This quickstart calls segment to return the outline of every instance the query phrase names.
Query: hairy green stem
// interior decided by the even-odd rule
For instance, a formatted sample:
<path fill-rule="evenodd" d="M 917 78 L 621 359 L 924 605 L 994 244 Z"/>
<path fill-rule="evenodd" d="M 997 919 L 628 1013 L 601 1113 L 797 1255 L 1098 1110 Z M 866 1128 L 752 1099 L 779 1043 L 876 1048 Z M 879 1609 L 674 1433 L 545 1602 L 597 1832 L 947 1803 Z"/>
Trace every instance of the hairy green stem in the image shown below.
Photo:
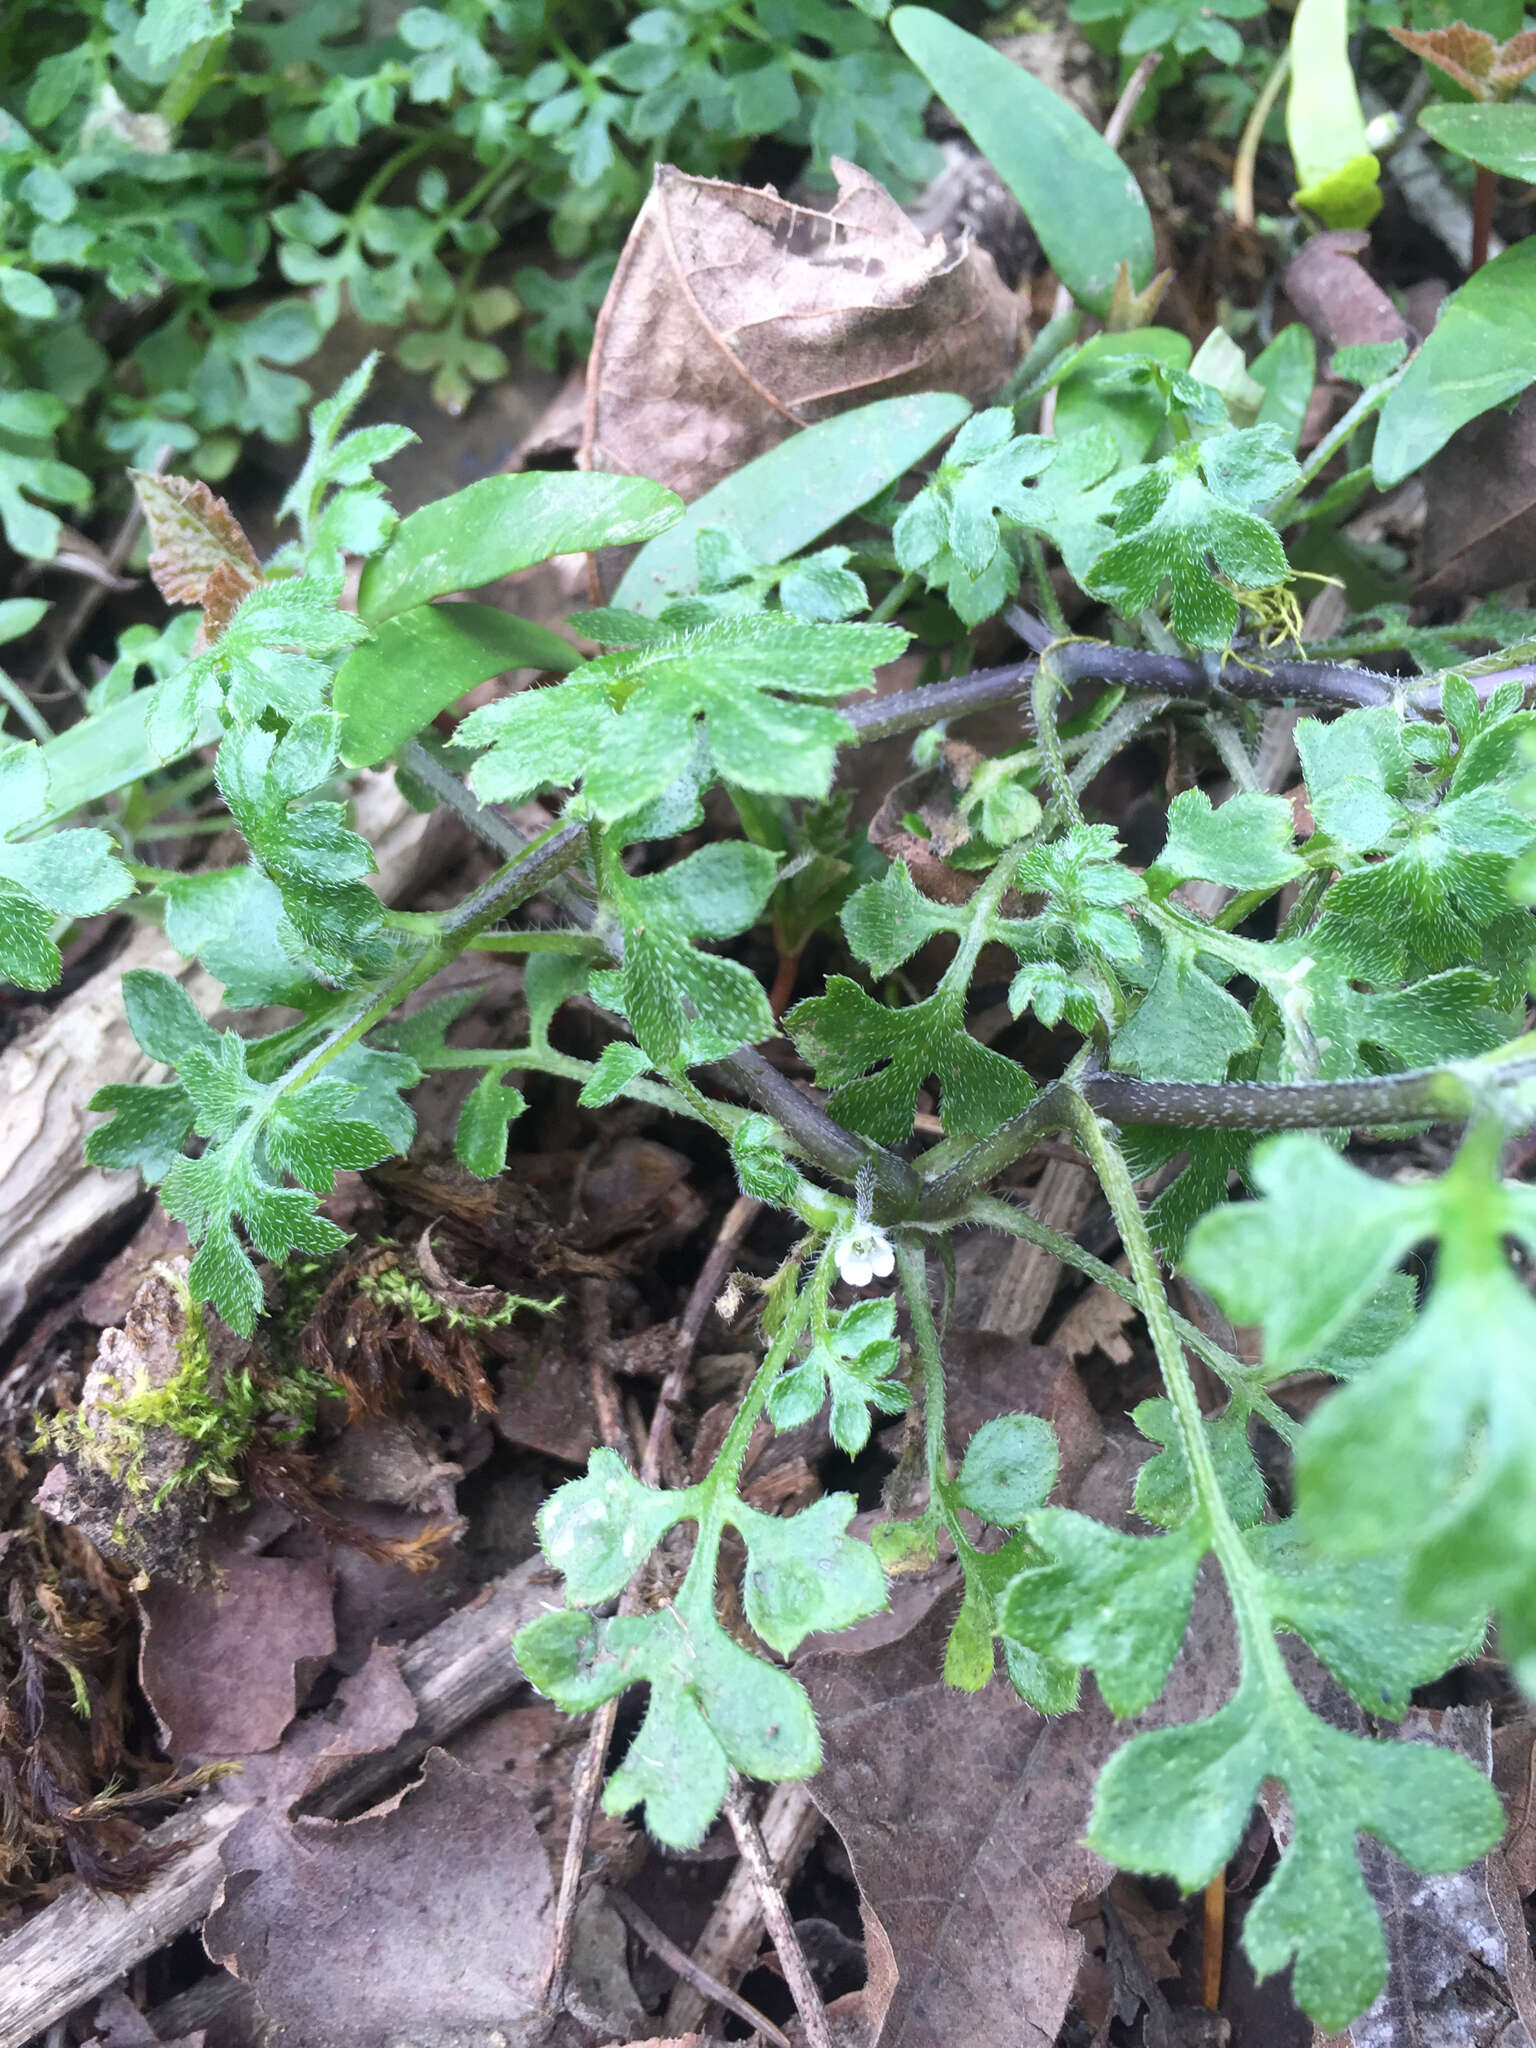
<path fill-rule="evenodd" d="M 1083 814 L 1065 762 L 1054 709 L 1064 685 L 1055 659 L 1059 650 L 1053 648 L 1040 657 L 1032 685 L 1031 700 L 1039 749 L 1044 758 L 1053 793 L 1053 810 L 1063 817 L 1069 827 L 1083 824 Z"/>
<path fill-rule="evenodd" d="M 1077 1244 L 1075 1240 L 1000 1198 L 982 1196 L 974 1201 L 962 1219 L 1029 1242 L 1140 1310 L 1143 1300 L 1137 1284 Z M 1288 1441 L 1293 1440 L 1298 1426 L 1270 1397 L 1251 1369 L 1190 1320 L 1175 1314 L 1174 1325 L 1182 1342 L 1198 1354 L 1225 1383 L 1241 1392 L 1244 1400 Z"/>
<path fill-rule="evenodd" d="M 771 1392 L 811 1314 L 814 1287 L 803 1287 L 757 1369 L 702 1485 L 705 1498 L 699 1521 L 697 1542 L 688 1577 L 706 1569 L 713 1584 L 716 1554 L 731 1502 L 737 1495 L 742 1468 L 751 1436 Z M 708 1557 L 707 1567 L 699 1565 L 701 1557 Z M 825 1260 L 831 1256 L 829 1247 L 822 1255 Z"/>
<path fill-rule="evenodd" d="M 1403 378 L 1413 358 L 1411 353 L 1394 372 L 1365 389 L 1358 400 L 1310 452 L 1294 482 L 1263 509 L 1263 516 L 1277 527 L 1282 527 L 1289 513 L 1308 487 L 1360 427 L 1378 411 Z"/>
<path fill-rule="evenodd" d="M 1041 613 L 1054 638 L 1065 639 L 1070 638 L 1070 628 L 1063 612 L 1049 573 L 1040 539 L 1033 531 L 1026 531 L 1025 539 L 1026 551 Z"/>
<path fill-rule="evenodd" d="M 897 1239 L 896 1249 L 900 1283 L 907 1306 L 923 1378 L 925 1407 L 924 1414 L 925 1454 L 931 1500 L 937 1503 L 939 1491 L 946 1479 L 946 1389 L 939 1341 L 928 1295 L 926 1253 L 920 1241 L 904 1235 Z"/>
<path fill-rule="evenodd" d="M 1092 1163 L 1118 1229 L 1180 1437 L 1196 1497 L 1207 1520 L 1210 1543 L 1226 1579 L 1244 1651 L 1281 1695 L 1294 1695 L 1277 1647 L 1255 1568 L 1222 1491 L 1198 1399 L 1129 1168 L 1108 1129 L 1081 1096 L 1073 1096 L 1068 1123 Z"/>
<path fill-rule="evenodd" d="M 282 1076 L 272 1093 L 267 1112 L 281 1099 L 308 1084 L 322 1069 L 390 1015 L 414 991 L 425 984 L 462 952 L 476 933 L 540 891 L 578 856 L 586 838 L 583 824 L 566 824 L 507 864 L 442 919 L 438 933 L 410 963 L 404 965 L 381 986 L 361 993 L 350 1015 L 336 1025 L 305 1059 Z"/>
<path fill-rule="evenodd" d="M 1536 1084 L 1536 1056 L 1528 1036 L 1484 1059 L 1390 1075 L 1297 1083 L 1144 1081 L 1123 1075 L 1097 1074 L 1047 1087 L 1025 1110 L 929 1177 L 915 1219 L 932 1224 L 957 1217 L 972 1196 L 1047 1135 L 1071 1127 L 1076 1099 L 1084 1100 L 1097 1114 L 1113 1124 L 1268 1132 L 1384 1125 L 1418 1121 L 1462 1121 L 1475 1114 L 1492 1093 L 1502 1094 Z"/>
<path fill-rule="evenodd" d="M 907 1214 L 921 1189 L 915 1170 L 891 1151 L 844 1130 L 753 1048 L 745 1046 L 715 1066 L 723 1080 L 776 1119 L 797 1155 L 837 1179 L 852 1183 L 866 1167 L 872 1172 L 878 1194 Z M 413 740 L 404 751 L 404 766 L 482 837 L 502 851 L 525 844 L 517 828 L 493 809 L 479 804 L 462 782 Z M 595 906 L 575 890 L 568 875 L 542 886 L 583 930 L 590 930 L 598 920 Z M 605 929 L 599 934 L 609 958 L 622 959 L 622 935 Z M 563 829 L 584 838 L 586 825 L 574 824 Z"/>

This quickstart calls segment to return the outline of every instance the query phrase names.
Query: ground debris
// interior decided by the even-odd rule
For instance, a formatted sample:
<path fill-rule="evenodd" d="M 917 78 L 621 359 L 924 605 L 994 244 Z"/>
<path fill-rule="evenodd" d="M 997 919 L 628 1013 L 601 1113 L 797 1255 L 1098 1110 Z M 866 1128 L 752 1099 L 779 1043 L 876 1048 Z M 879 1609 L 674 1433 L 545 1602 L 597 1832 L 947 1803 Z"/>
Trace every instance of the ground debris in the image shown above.
<path fill-rule="evenodd" d="M 869 173 L 833 158 L 839 194 L 827 212 L 793 205 L 772 191 L 693 177 L 664 165 L 631 232 L 603 309 L 589 367 L 583 467 L 652 476 L 691 500 L 801 426 L 882 396 L 951 389 L 981 401 L 995 390 L 1017 358 L 1022 313 L 1019 301 L 1000 281 L 990 256 L 970 244 L 927 240 Z"/>
<path fill-rule="evenodd" d="M 509 1786 L 471 1771 L 434 1749 L 416 1787 L 353 1821 L 286 1820 L 253 1810 L 224 1843 L 225 1885 L 203 1937 L 210 1956 L 253 1985 L 278 2042 L 327 2043 L 329 2048 L 378 2048 L 418 2034 L 442 2048 L 523 2048 L 548 2032 L 537 1994 L 554 1895 L 548 1861 L 524 1802 Z"/>

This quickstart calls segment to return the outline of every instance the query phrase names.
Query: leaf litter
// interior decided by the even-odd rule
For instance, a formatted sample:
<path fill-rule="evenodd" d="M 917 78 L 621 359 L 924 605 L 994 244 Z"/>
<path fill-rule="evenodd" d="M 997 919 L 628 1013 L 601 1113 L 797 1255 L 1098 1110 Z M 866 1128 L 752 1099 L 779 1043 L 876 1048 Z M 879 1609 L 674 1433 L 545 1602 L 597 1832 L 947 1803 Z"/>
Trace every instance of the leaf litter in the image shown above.
<path fill-rule="evenodd" d="M 554 1899 L 550 1858 L 569 1823 L 564 1751 L 544 1702 L 514 1705 L 428 1759 L 418 1782 L 356 1820 L 292 1820 L 287 1810 L 361 1755 L 401 1739 L 415 1715 L 392 1652 L 376 1646 L 321 1706 L 340 1665 L 325 1610 L 359 1559 L 326 1539 L 314 1554 L 200 1553 L 201 1584 L 181 1585 L 157 1570 L 145 1590 L 142 1682 L 172 1754 L 241 1756 L 261 1803 L 226 1845 L 227 1893 L 208 1930 L 209 1953 L 256 1985 L 281 2038 L 381 2043 L 416 2016 L 434 2040 L 544 2040 L 535 1982 Z M 1043 1721 L 995 1680 L 978 1699 L 943 1689 L 937 1678 L 955 1603 L 953 1570 L 899 1589 L 899 1610 L 803 1654 L 798 1668 L 823 1709 L 828 1768 L 815 1788 L 860 1884 L 870 1983 L 838 2015 L 861 2042 L 1055 2040 L 1083 1961 L 1082 1910 L 1106 1872 L 1080 1842 L 1096 1767 L 1124 1736 L 1099 1703 L 1067 1721 Z M 674 477 L 688 497 L 806 421 L 890 390 L 996 388 L 998 358 L 1017 356 L 1018 306 L 979 262 L 917 235 L 874 181 L 846 168 L 830 213 L 675 172 L 660 180 L 611 295 L 589 379 L 586 456 L 592 466 Z M 357 1313 L 359 1269 L 308 1324 L 309 1357 L 341 1370 L 357 1410 L 328 1473 L 364 1501 L 446 1522 L 458 1467 L 387 1410 L 416 1373 L 480 1410 L 499 1383 L 495 1461 L 531 1452 L 577 1465 L 600 1435 L 571 1322 L 530 1320 L 462 1342 L 412 1311 Z M 1093 1289 L 1056 1322 L 1050 1351 L 964 1328 L 951 1336 L 962 1433 L 1018 1405 L 1054 1416 L 1065 1449 L 1061 1498 L 1123 1511 L 1140 1446 L 1102 1428 L 1068 1362 L 1096 1350 L 1120 1366 L 1139 1355 L 1132 1310 Z M 636 1348 L 655 1331 L 656 1265 L 708 1216 L 681 1169 L 644 1159 L 581 1175 L 581 1221 L 561 1231 L 567 1255 L 600 1267 Z M 1385 2033 L 1356 2023 L 1357 2048 L 1431 2039 L 1462 1946 L 1497 1972 L 1496 1939 L 1482 1894 L 1445 1896 L 1379 1856 L 1371 1872 L 1396 1957 L 1430 1956 Z M 503 1288 L 459 1279 L 498 1231 L 480 1210 L 446 1245 L 430 1200 L 380 1270 L 412 1269 L 437 1305 L 489 1317 Z M 1357 262 L 1359 242 L 1330 252 L 1331 277 L 1287 279 L 1298 311 L 1332 343 L 1378 340 L 1399 315 Z M 1224 1618 L 1204 1593 L 1165 1700 L 1136 1726 L 1200 1715 L 1232 1690 L 1231 1644 Z M 202 487 L 182 511 L 209 552 L 200 572 L 187 540 L 182 601 L 239 602 L 256 559 L 221 503 Z M 1185 1914 L 1150 1906 L 1129 1939 L 1156 1996 Z M 800 1506 L 819 1489 L 823 1442 L 810 1458 L 779 1456 L 778 1494 L 754 1494 L 756 1507 Z M 1447 571 L 1425 538 L 1424 575 L 1469 573 L 1458 499 L 1447 485 L 1437 518 L 1457 544 Z M 676 415 L 656 415 L 636 380 L 662 357 L 680 364 Z M 579 1153 L 556 1146 L 527 1163 L 527 1179 L 568 1191 Z M 710 251 L 736 248 L 745 300 L 737 303 L 700 257 L 707 214 Z M 153 2039 L 124 2002 L 97 2015 L 107 2043 Z M 989 1919 L 970 1956 L 953 1906 L 986 1894 Z M 532 1347 L 539 1361 L 532 1422 L 508 1394 Z M 725 1404 L 700 1416 L 692 1469 L 725 1427 Z M 777 315 L 823 326 L 820 356 L 779 330 Z M 633 1833 L 605 1819 L 593 1845 L 618 1862 Z M 700 2035 L 639 2037 L 633 2048 L 693 2048 Z M 1523 503 L 1499 524 L 1498 545 L 1519 545 Z M 1472 429 L 1436 463 L 1443 478 L 1465 461 Z M 354 1634 L 366 1647 L 382 1614 L 371 1610 Z M 1484 464 L 1503 459 L 1496 415 Z M 893 1830 L 900 1825 L 922 1846 L 915 1862 Z M 898 324 L 920 361 L 889 346 Z M 1128 1916 L 1123 1879 L 1112 1911 Z"/>

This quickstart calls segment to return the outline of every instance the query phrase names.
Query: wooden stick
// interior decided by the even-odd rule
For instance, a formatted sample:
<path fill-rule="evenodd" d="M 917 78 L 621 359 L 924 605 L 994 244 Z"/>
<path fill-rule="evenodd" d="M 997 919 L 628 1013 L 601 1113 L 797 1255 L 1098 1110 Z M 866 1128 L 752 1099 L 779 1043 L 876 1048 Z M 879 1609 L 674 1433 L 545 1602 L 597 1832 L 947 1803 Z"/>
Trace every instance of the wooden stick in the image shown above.
<path fill-rule="evenodd" d="M 641 1478 L 646 1484 L 656 1486 L 661 1476 L 662 1464 L 672 1437 L 674 1414 L 682 1399 L 695 1350 L 707 1316 L 725 1282 L 738 1245 L 762 1208 L 757 1199 L 742 1195 L 727 1210 L 714 1243 L 698 1275 L 680 1321 L 674 1358 L 659 1392 L 641 1467 Z"/>
<path fill-rule="evenodd" d="M 0 1943 L 0 2048 L 18 2048 L 112 1984 L 118 1977 L 207 1915 L 223 1877 L 220 1846 L 248 1807 L 236 1777 L 166 1821 L 149 1836 L 151 1844 L 190 1843 L 189 1848 L 156 1873 L 142 1891 L 123 1899 L 75 1887 Z M 392 1749 L 357 1758 L 323 1785 L 309 1809 L 334 1818 L 365 1805 L 387 1791 L 424 1753 L 515 1689 L 523 1681 L 509 1644 L 513 1633 L 554 1601 L 546 1566 L 537 1558 L 528 1560 L 402 1652 L 398 1672 L 418 1702 L 418 1721 Z"/>
<path fill-rule="evenodd" d="M 1226 1893 L 1225 1870 L 1221 1870 L 1210 1882 L 1204 1891 L 1202 1970 L 1202 2004 L 1210 2011 L 1219 2011 L 1222 1986 Z"/>
<path fill-rule="evenodd" d="M 778 2048 L 792 2048 L 788 2037 L 756 2008 L 732 1990 L 708 1976 L 686 1952 L 679 1947 L 623 1892 L 610 1889 L 607 1896 L 620 1917 L 659 1958 L 702 1994 L 707 2003 L 717 2003 L 748 2023 Z"/>
<path fill-rule="evenodd" d="M 603 1769 L 616 1721 L 618 1702 L 617 1696 L 597 1708 L 587 1742 L 574 1770 L 572 1815 L 565 1845 L 550 1955 L 546 1967 L 543 1995 L 552 2011 L 563 2006 L 584 1860 L 602 1780 Z"/>
<path fill-rule="evenodd" d="M 765 1923 L 799 2015 L 808 2048 L 834 2048 L 826 2012 L 799 1941 L 753 1813 L 746 1785 L 737 1779 L 724 1807 L 743 1859 L 757 1887 Z"/>
<path fill-rule="evenodd" d="M 764 1926 L 761 1901 L 752 1872 L 739 1861 L 694 1947 L 692 1960 L 711 1981 L 735 1985 L 749 1968 L 757 1952 Z M 789 1885 L 825 1823 L 802 1782 L 789 1780 L 772 1788 L 762 1815 L 760 1831 L 780 1889 Z M 675 1985 L 664 2014 L 664 2033 L 681 2037 L 701 2029 L 710 2004 L 691 1978 Z"/>

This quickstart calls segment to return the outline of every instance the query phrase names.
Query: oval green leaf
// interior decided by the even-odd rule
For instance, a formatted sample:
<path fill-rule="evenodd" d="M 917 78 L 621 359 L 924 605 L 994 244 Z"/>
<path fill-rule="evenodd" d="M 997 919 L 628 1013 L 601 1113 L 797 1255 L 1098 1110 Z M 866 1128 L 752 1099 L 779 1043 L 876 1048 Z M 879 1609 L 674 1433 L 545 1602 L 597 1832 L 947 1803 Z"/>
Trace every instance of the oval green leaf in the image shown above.
<path fill-rule="evenodd" d="M 454 701 L 481 681 L 515 668 L 528 667 L 566 672 L 580 660 L 577 652 L 550 630 L 489 606 L 457 603 L 417 606 L 382 623 L 373 640 L 354 649 L 337 675 L 332 700 L 340 719 L 341 758 L 351 767 L 369 767 L 387 758 Z"/>
<path fill-rule="evenodd" d="M 670 527 L 682 512 L 682 500 L 649 479 L 577 472 L 533 473 L 490 476 L 418 510 L 400 523 L 383 552 L 365 565 L 359 592 L 358 612 L 372 626 L 437 596 L 475 588 L 551 557 L 646 541 Z"/>
<path fill-rule="evenodd" d="M 1150 281 L 1156 257 L 1151 217 L 1136 181 L 1112 148 L 1066 100 L 989 45 L 927 9 L 905 5 L 894 12 L 890 24 L 898 42 L 1017 198 L 1057 275 L 1079 304 L 1100 315 L 1108 312 L 1119 265 L 1125 263 L 1138 290 Z"/>
<path fill-rule="evenodd" d="M 759 457 L 696 501 L 676 525 L 645 547 L 626 572 L 612 600 L 615 607 L 654 617 L 674 598 L 697 588 L 696 538 L 702 527 L 727 527 L 755 559 L 773 564 L 792 557 L 895 481 L 965 420 L 971 410 L 968 401 L 955 393 L 930 393 L 877 401 L 805 429 Z"/>
<path fill-rule="evenodd" d="M 1519 242 L 1484 266 L 1444 303 L 1437 324 L 1387 400 L 1380 421 L 1372 457 L 1376 486 L 1388 489 L 1421 467 L 1467 422 L 1514 397 L 1536 381 L 1536 239 Z"/>
<path fill-rule="evenodd" d="M 167 764 L 148 738 L 148 723 L 167 685 L 158 682 L 77 723 L 44 744 L 41 751 L 48 776 L 48 807 L 38 826 L 59 822 L 84 804 L 95 801 L 163 769 Z M 202 717 L 189 751 L 222 738 L 223 724 L 215 709 Z"/>
<path fill-rule="evenodd" d="M 1536 183 L 1536 103 L 1440 104 L 1427 107 L 1419 117 L 1419 126 L 1442 146 L 1496 173 Z"/>
<path fill-rule="evenodd" d="M 1316 342 L 1310 329 L 1296 321 L 1280 331 L 1249 367 L 1249 374 L 1265 393 L 1256 424 L 1277 424 L 1285 434 L 1293 452 L 1297 449 L 1316 378 Z"/>

